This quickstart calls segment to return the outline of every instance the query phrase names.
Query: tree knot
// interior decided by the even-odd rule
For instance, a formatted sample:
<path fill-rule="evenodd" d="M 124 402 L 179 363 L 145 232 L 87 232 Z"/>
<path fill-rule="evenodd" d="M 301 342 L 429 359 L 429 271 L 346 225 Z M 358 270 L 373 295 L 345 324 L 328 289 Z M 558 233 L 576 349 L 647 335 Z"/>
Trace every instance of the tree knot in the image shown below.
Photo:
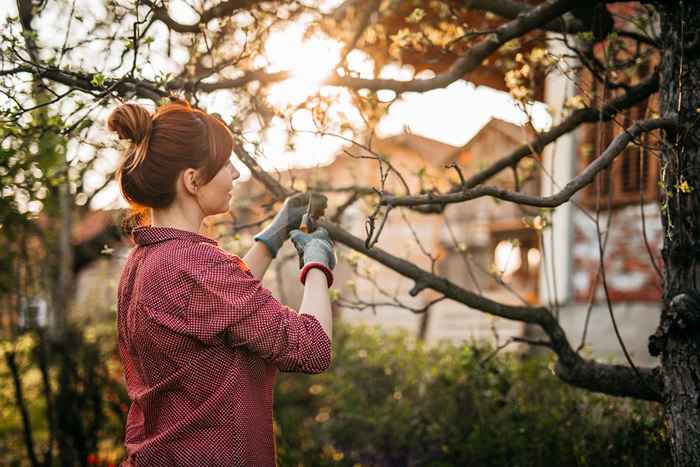
<path fill-rule="evenodd" d="M 700 293 L 693 291 L 680 292 L 672 298 L 662 311 L 660 323 L 654 334 L 649 337 L 648 347 L 649 351 L 652 356 L 658 356 L 664 351 L 668 337 L 673 333 L 679 336 L 684 335 L 697 329 L 700 324 Z"/>

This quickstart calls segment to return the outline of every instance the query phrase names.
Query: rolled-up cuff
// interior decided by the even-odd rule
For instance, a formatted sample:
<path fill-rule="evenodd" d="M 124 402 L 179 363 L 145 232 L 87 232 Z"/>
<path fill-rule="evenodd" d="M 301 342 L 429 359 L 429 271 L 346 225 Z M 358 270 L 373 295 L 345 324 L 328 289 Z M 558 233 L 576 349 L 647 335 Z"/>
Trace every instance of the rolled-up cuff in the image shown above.
<path fill-rule="evenodd" d="M 254 236 L 254 240 L 262 242 L 268 249 L 270 252 L 273 258 L 276 258 L 277 251 L 273 246 L 271 241 L 265 238 L 258 236 Z"/>
<path fill-rule="evenodd" d="M 334 278 L 331 269 L 327 267 L 324 263 L 318 262 L 309 262 L 301 269 L 300 274 L 300 279 L 301 283 L 305 285 L 306 277 L 309 271 L 315 268 L 319 269 L 325 273 L 329 289 L 333 283 Z"/>

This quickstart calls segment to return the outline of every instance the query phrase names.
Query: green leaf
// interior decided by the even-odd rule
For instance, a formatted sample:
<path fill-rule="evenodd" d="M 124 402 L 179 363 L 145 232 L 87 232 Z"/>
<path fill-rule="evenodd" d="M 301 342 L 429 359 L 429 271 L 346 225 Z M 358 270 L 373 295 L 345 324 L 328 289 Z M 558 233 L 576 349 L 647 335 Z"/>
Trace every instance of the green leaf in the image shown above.
<path fill-rule="evenodd" d="M 335 302 L 339 300 L 341 295 L 340 289 L 332 288 L 327 292 L 329 292 L 330 302 Z"/>
<path fill-rule="evenodd" d="M 96 87 L 101 87 L 104 85 L 105 79 L 104 75 L 100 73 L 96 73 L 93 77 L 91 81 L 91 84 Z"/>
<path fill-rule="evenodd" d="M 406 22 L 411 23 L 419 23 L 425 16 L 425 12 L 423 9 L 419 8 L 415 8 L 411 14 L 406 18 Z"/>
<path fill-rule="evenodd" d="M 581 32 L 577 33 L 577 38 L 582 41 L 585 42 L 592 42 L 594 39 L 594 35 L 592 31 L 584 31 L 586 32 Z"/>

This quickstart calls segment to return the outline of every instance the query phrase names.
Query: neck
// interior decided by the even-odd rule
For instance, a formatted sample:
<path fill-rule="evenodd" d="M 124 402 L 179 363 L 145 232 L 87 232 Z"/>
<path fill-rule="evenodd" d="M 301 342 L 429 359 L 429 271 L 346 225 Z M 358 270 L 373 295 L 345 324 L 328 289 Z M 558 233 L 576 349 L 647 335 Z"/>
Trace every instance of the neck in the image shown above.
<path fill-rule="evenodd" d="M 167 227 L 199 233 L 203 218 L 200 212 L 185 211 L 175 208 L 171 209 L 151 209 L 151 218 L 153 227 Z"/>

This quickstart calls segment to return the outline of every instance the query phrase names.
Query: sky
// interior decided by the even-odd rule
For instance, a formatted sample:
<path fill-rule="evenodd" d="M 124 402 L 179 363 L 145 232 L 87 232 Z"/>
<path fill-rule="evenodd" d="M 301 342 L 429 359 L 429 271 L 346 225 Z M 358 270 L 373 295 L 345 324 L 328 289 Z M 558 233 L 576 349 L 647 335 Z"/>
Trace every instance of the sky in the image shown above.
<path fill-rule="evenodd" d="M 381 120 L 374 133 L 380 138 L 398 134 L 405 131 L 456 146 L 463 146 L 493 117 L 517 124 L 525 123 L 527 117 L 507 93 L 459 80 L 444 88 L 422 93 L 406 93 L 390 107 L 388 115 Z M 319 88 L 318 82 L 331 71 L 340 54 L 341 44 L 327 38 L 313 37 L 305 41 L 302 37 L 305 26 L 304 19 L 272 34 L 266 46 L 267 63 L 261 62 L 269 71 L 290 70 L 293 78 L 271 86 L 268 99 L 272 105 L 296 105 Z M 295 151 L 286 150 L 286 123 L 277 117 L 263 133 L 258 122 L 253 119 L 242 123 L 244 137 L 251 142 L 261 142 L 261 150 L 257 154 L 264 169 L 284 170 L 291 167 L 311 167 L 330 163 L 346 142 L 336 137 L 315 135 L 316 128 L 308 111 L 300 111 L 293 116 L 294 129 L 300 130 L 295 139 Z M 188 57 L 182 49 L 174 48 L 174 60 L 158 56 L 159 44 L 158 37 L 164 37 L 166 30 L 164 25 L 157 23 L 151 28 L 156 39 L 153 45 L 153 64 L 144 67 L 145 77 L 153 77 L 160 71 L 174 72 Z M 222 90 L 206 95 L 199 104 L 210 112 L 217 112 L 228 121 L 235 115 L 236 104 L 230 92 Z M 343 118 L 357 125 L 361 125 L 361 116 L 351 107 L 349 93 L 342 88 L 324 87 L 319 91 L 338 100 L 335 111 L 343 114 Z M 104 160 L 96 169 L 86 175 L 86 188 L 101 186 L 105 174 L 115 169 L 119 156 L 119 151 L 106 150 L 100 155 Z M 33 24 L 42 37 L 65 37 L 66 26 L 55 21 L 55 14 L 44 14 Z M 93 199 L 91 207 L 96 209 L 126 206 L 114 183 Z M 169 6 L 170 14 L 181 23 L 193 23 L 196 17 L 183 0 L 173 0 Z M 371 62 L 362 52 L 354 51 L 348 56 L 349 65 L 363 77 L 371 77 Z M 545 104 L 537 103 L 530 110 L 536 128 L 546 128 L 552 121 Z M 411 68 L 390 65 L 381 70 L 381 78 L 410 79 Z M 87 8 L 96 19 L 104 15 L 101 2 L 92 0 L 76 0 L 76 12 Z M 91 146 L 71 144 L 67 157 L 88 160 L 95 150 Z M 117 139 L 98 125 L 92 132 L 92 140 Z M 81 37 L 87 26 L 74 20 L 71 25 L 71 37 Z M 232 160 L 242 173 L 241 180 L 249 179 L 250 173 L 234 156 Z M 386 101 L 394 98 L 393 91 L 379 91 L 379 99 Z M 10 10 L 0 11 L 0 25 L 7 14 L 17 15 L 14 2 Z M 104 120 L 112 109 L 101 109 L 97 118 Z M 323 8 L 332 8 L 339 0 L 327 1 Z M 100 49 L 100 43 L 91 43 L 97 55 Z M 118 57 L 105 57 L 106 62 L 118 60 Z M 89 69 L 89 60 L 79 65 Z M 114 24 L 115 29 L 132 26 Z M 420 78 L 430 77 L 430 72 L 424 72 Z"/>

